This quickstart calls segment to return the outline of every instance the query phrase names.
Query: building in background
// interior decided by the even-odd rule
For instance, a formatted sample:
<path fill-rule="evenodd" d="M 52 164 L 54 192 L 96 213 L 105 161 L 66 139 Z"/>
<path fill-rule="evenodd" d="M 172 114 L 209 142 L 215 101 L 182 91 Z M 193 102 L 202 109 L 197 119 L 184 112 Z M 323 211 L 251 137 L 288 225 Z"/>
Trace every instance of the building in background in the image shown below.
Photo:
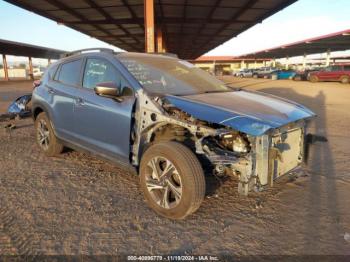
<path fill-rule="evenodd" d="M 271 62 L 271 59 L 263 58 L 265 59 L 250 59 L 252 58 L 244 59 L 232 56 L 202 56 L 194 60 L 189 61 L 195 65 L 195 66 L 207 71 L 216 75 L 230 75 L 233 73 L 246 68 L 251 69 L 260 68 L 265 66 L 269 66 Z"/>

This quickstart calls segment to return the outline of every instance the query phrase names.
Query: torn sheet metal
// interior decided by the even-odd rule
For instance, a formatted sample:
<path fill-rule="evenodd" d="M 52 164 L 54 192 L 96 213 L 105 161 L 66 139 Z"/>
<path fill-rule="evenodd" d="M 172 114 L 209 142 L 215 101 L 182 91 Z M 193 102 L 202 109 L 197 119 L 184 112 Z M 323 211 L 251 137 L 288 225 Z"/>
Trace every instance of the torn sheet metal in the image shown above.
<path fill-rule="evenodd" d="M 8 108 L 7 113 L 10 114 L 15 114 L 20 116 L 21 117 L 31 116 L 31 100 L 32 96 L 31 94 L 27 94 L 17 98 L 13 103 L 12 102 Z"/>

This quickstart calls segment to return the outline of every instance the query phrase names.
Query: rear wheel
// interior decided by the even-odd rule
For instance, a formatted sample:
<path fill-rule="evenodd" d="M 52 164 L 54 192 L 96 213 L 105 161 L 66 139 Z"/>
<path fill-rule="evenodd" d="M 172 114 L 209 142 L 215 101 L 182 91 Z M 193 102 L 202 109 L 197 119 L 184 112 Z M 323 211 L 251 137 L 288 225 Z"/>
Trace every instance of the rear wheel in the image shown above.
<path fill-rule="evenodd" d="M 37 143 L 43 152 L 48 156 L 55 156 L 59 154 L 63 151 L 63 146 L 58 140 L 54 133 L 51 123 L 46 113 L 42 111 L 37 117 L 35 121 L 35 125 L 36 137 Z"/>
<path fill-rule="evenodd" d="M 157 213 L 165 217 L 173 219 L 182 219 L 196 211 L 203 200 L 205 193 L 205 180 L 202 168 L 197 158 L 193 152 L 185 146 L 179 143 L 167 141 L 152 145 L 144 154 L 141 161 L 140 170 L 140 184 L 148 205 Z"/>
<path fill-rule="evenodd" d="M 318 77 L 313 75 L 311 75 L 309 79 L 311 83 L 312 81 L 314 83 L 319 81 Z"/>
<path fill-rule="evenodd" d="M 343 84 L 348 84 L 349 82 L 349 76 L 343 76 L 340 78 L 340 82 Z"/>

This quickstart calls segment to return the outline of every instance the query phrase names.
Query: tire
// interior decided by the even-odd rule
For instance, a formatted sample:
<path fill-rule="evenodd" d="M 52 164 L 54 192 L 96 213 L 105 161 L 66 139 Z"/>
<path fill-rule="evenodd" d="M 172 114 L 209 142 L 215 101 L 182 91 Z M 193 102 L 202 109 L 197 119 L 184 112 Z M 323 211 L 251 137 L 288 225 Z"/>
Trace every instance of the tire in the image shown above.
<path fill-rule="evenodd" d="M 142 157 L 140 167 L 140 185 L 148 205 L 157 213 L 162 216 L 172 219 L 183 219 L 194 212 L 200 207 L 205 195 L 205 180 L 203 170 L 199 161 L 193 152 L 185 146 L 177 142 L 169 141 L 157 143 L 148 148 Z M 164 175 L 156 175 L 160 173 L 164 174 L 164 170 L 173 170 Z M 156 173 L 152 170 L 158 170 Z M 156 177 L 163 177 L 159 179 Z"/>
<path fill-rule="evenodd" d="M 63 152 L 64 147 L 59 141 L 55 135 L 51 122 L 45 112 L 43 112 L 39 114 L 35 120 L 36 141 L 41 150 L 48 156 L 56 156 Z"/>
<path fill-rule="evenodd" d="M 341 76 L 340 78 L 340 82 L 343 84 L 348 84 L 349 82 L 349 76 Z"/>
<path fill-rule="evenodd" d="M 313 82 L 314 83 L 319 81 L 318 77 L 313 75 L 309 77 L 310 82 Z"/>

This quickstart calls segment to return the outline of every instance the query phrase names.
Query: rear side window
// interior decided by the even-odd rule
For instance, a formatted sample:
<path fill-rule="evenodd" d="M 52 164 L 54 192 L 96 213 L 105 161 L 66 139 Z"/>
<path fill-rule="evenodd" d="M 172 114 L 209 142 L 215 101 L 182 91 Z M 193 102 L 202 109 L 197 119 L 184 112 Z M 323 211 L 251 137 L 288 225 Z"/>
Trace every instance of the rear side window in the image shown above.
<path fill-rule="evenodd" d="M 57 80 L 62 83 L 69 85 L 78 85 L 79 83 L 81 66 L 82 64 L 82 60 L 80 59 L 81 60 L 77 60 L 70 62 L 69 62 L 62 64 L 59 73 L 58 78 Z M 56 76 L 55 79 L 57 78 Z"/>
<path fill-rule="evenodd" d="M 340 66 L 333 66 L 331 71 L 341 71 L 342 69 L 342 67 Z"/>

